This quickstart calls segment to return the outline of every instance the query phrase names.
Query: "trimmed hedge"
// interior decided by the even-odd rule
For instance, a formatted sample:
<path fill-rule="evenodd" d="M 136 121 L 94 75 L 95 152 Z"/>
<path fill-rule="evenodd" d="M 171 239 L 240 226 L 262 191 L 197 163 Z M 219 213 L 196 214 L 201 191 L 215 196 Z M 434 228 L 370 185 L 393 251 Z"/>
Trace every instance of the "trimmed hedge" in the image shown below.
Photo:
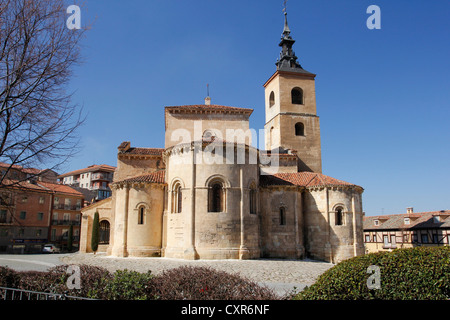
<path fill-rule="evenodd" d="M 397 249 L 391 252 L 379 252 L 353 258 L 344 261 L 323 273 L 313 285 L 304 289 L 293 299 L 308 300 L 360 300 L 375 299 L 396 300 L 400 299 L 407 300 L 413 300 L 450 299 L 450 247 L 417 247 L 406 249 Z M 380 267 L 380 289 L 368 289 L 367 281 L 371 274 L 366 271 L 371 264 Z"/>
<path fill-rule="evenodd" d="M 66 273 L 69 265 L 62 265 L 50 269 L 46 272 L 18 272 L 5 267 L 0 267 L 0 286 L 41 292 L 62 293 L 73 296 L 107 300 L 151 300 L 155 299 L 168 300 L 186 299 L 191 300 L 235 300 L 280 299 L 273 291 L 256 283 L 237 275 L 224 272 L 205 267 L 190 267 L 184 266 L 166 271 L 157 276 L 153 276 L 150 271 L 143 273 L 126 270 L 117 270 L 114 274 L 103 268 L 86 265 L 80 265 L 81 288 L 68 290 L 67 281 L 71 274 Z"/>

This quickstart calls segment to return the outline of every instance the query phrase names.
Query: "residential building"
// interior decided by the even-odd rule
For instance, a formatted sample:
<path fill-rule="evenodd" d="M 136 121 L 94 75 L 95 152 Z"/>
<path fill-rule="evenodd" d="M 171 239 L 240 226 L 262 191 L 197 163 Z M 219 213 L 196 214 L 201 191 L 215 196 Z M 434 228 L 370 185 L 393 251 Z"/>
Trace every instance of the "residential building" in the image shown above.
<path fill-rule="evenodd" d="M 81 219 L 80 211 L 84 202 L 83 194 L 68 186 L 47 181 L 56 181 L 56 175 L 51 171 L 47 171 L 49 178 L 34 175 L 42 171 L 34 169 L 29 169 L 16 166 L 12 166 L 5 175 L 14 177 L 20 180 L 3 178 L 0 187 L 0 252 L 19 253 L 32 253 L 41 252 L 43 245 L 50 241 L 63 248 L 67 245 L 67 238 L 70 225 L 73 225 L 73 247 L 78 248 Z M 30 172 L 34 172 L 29 180 L 25 180 Z"/>
<path fill-rule="evenodd" d="M 113 180 L 114 173 L 116 168 L 105 164 L 100 165 L 92 165 L 86 168 L 80 169 L 59 175 L 58 178 L 63 184 L 71 186 L 95 191 L 94 201 L 102 200 L 111 196 L 111 190 L 109 185 Z"/>
<path fill-rule="evenodd" d="M 437 246 L 450 245 L 450 210 L 446 210 L 427 212 L 421 212 L 415 213 L 412 208 L 407 208 L 407 212 L 402 214 L 371 216 L 364 217 L 364 242 L 366 253 L 381 251 L 389 251 L 399 248 L 406 248 L 418 246 Z"/>

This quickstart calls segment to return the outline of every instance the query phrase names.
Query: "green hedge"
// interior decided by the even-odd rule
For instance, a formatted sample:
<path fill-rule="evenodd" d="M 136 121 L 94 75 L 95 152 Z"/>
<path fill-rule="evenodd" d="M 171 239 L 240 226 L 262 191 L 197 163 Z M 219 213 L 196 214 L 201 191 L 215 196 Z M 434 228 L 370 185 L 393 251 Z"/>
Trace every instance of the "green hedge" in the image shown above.
<path fill-rule="evenodd" d="M 80 265 L 80 289 L 68 289 L 67 282 L 70 276 L 67 272 L 69 265 L 61 265 L 50 269 L 46 272 L 29 271 L 25 272 L 18 272 L 6 267 L 0 267 L 0 287 L 8 287 L 34 291 L 56 293 L 65 293 L 72 296 L 83 297 L 106 300 L 228 300 L 256 300 L 260 299 L 267 300 L 280 299 L 277 295 L 271 290 L 236 274 L 231 274 L 206 267 L 191 267 L 183 266 L 165 271 L 158 275 L 152 275 L 150 271 L 143 273 L 127 270 L 118 270 L 112 273 L 104 268 L 86 265 Z"/>
<path fill-rule="evenodd" d="M 398 249 L 391 252 L 379 252 L 357 257 L 343 261 L 321 275 L 313 285 L 306 288 L 293 298 L 303 300 L 358 300 L 377 299 L 392 300 L 402 299 L 407 300 L 416 299 L 421 300 L 440 299 L 450 299 L 450 247 L 417 247 L 406 249 Z M 368 278 L 373 274 L 366 271 L 372 265 L 378 266 L 380 271 L 380 289 L 369 289 L 367 283 Z"/>

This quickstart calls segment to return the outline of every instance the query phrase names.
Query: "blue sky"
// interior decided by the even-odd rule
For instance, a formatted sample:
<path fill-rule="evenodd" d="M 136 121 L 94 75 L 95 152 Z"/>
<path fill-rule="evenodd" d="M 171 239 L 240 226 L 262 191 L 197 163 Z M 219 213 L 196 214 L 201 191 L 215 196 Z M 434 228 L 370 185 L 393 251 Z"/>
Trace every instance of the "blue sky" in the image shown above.
<path fill-rule="evenodd" d="M 291 35 L 296 41 L 294 49 L 303 68 L 316 74 L 317 111 L 321 122 L 323 174 L 360 185 L 364 188 L 363 205 L 366 215 L 402 213 L 411 205 L 416 212 L 449 209 L 450 190 L 449 183 L 450 138 L 448 121 L 450 117 L 450 1 L 362 0 L 319 0 L 301 1 L 289 0 L 287 7 Z M 82 23 L 94 22 L 83 43 L 84 64 L 76 68 L 70 90 L 75 91 L 73 102 L 83 105 L 88 118 L 81 130 L 82 152 L 63 167 L 61 171 L 69 171 L 96 164 L 116 165 L 117 147 L 122 141 L 131 141 L 132 146 L 147 147 L 164 147 L 164 106 L 192 104 L 202 104 L 206 95 L 206 83 L 210 84 L 211 103 L 255 109 L 250 121 L 250 127 L 258 130 L 264 128 L 264 83 L 275 71 L 275 63 L 280 51 L 278 45 L 283 26 L 283 1 L 267 0 L 163 0 L 85 0 L 81 9 Z M 366 27 L 367 7 L 374 4 L 381 8 L 381 30 L 370 30 Z"/>

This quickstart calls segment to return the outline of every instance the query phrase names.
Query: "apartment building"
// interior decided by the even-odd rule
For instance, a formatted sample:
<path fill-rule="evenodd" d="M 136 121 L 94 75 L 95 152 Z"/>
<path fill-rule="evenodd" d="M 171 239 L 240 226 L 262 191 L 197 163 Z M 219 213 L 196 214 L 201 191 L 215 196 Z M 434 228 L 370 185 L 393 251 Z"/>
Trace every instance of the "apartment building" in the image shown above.
<path fill-rule="evenodd" d="M 96 191 L 95 192 L 94 200 L 98 201 L 107 198 L 111 196 L 111 190 L 108 185 L 113 181 L 113 177 L 116 167 L 111 166 L 103 164 L 101 165 L 92 165 L 86 168 L 81 169 L 62 174 L 58 176 L 58 179 L 65 185 Z"/>
<path fill-rule="evenodd" d="M 381 251 L 389 251 L 399 248 L 405 248 L 419 246 L 437 246 L 450 245 L 450 210 L 446 210 L 427 212 L 414 212 L 413 208 L 407 208 L 407 212 L 402 214 L 374 216 L 366 216 L 363 223 L 364 233 L 364 242 L 366 253 Z"/>
<path fill-rule="evenodd" d="M 78 247 L 81 218 L 80 211 L 84 202 L 84 195 L 71 187 L 56 183 L 57 173 L 51 170 L 40 170 L 32 168 L 24 168 L 20 166 L 9 166 L 8 164 L 0 163 L 2 178 L 0 186 L 0 252 L 17 253 L 34 253 L 41 252 L 43 245 L 51 241 L 63 249 L 67 245 L 70 225 L 72 225 L 73 234 L 72 242 L 74 248 Z"/>

